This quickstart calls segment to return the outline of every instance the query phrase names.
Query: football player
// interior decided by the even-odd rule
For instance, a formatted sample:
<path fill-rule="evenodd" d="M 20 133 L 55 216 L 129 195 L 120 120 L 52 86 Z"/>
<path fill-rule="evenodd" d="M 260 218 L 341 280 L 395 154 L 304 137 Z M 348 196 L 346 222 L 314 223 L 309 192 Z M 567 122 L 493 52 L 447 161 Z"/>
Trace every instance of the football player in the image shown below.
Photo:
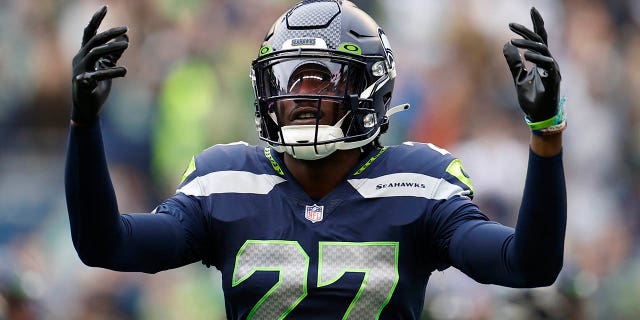
<path fill-rule="evenodd" d="M 384 32 L 371 17 L 347 0 L 304 0 L 279 17 L 268 32 L 250 69 L 255 96 L 255 124 L 263 147 L 239 143 L 213 146 L 193 158 L 176 193 L 148 214 L 120 214 L 106 164 L 98 113 L 108 94 L 112 78 L 125 76 L 126 70 L 116 64 L 128 45 L 127 26 L 96 33 L 107 9 L 99 9 L 84 31 L 82 47 L 73 61 L 73 101 L 66 167 L 66 191 L 73 243 L 82 261 L 87 265 L 121 271 L 158 272 L 200 261 L 221 271 L 228 319 L 420 319 L 427 282 L 432 272 L 453 266 L 481 283 L 515 287 L 551 286 L 562 267 L 566 212 L 566 197 L 562 158 L 562 131 L 565 126 L 563 102 L 559 97 L 560 73 L 556 62 L 548 50 L 546 33 L 541 15 L 532 8 L 533 31 L 517 23 L 509 26 L 521 38 L 508 42 L 503 49 L 527 123 L 532 129 L 528 170 L 516 229 L 491 222 L 472 201 L 474 190 L 460 160 L 442 148 L 423 142 L 382 147 L 377 139 L 388 129 L 390 115 L 409 106 L 390 106 L 396 74 L 393 51 Z M 533 66 L 527 69 L 519 49 Z"/>

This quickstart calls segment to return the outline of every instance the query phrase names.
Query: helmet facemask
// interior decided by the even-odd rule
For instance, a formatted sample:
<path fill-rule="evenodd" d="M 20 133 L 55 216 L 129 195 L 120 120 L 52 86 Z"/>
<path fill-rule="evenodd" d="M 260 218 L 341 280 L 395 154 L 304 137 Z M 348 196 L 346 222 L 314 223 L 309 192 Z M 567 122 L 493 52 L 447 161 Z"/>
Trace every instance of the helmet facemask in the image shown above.
<path fill-rule="evenodd" d="M 366 72 L 367 64 L 362 57 L 352 57 L 327 51 L 304 51 L 299 49 L 274 55 L 253 63 L 252 74 L 256 96 L 256 122 L 261 139 L 269 143 L 277 152 L 286 152 L 299 159 L 312 160 L 323 158 L 337 150 L 358 148 L 371 142 L 379 132 L 378 120 L 370 98 L 361 96 L 369 81 Z"/>
<path fill-rule="evenodd" d="M 336 151 L 359 148 L 371 143 L 388 128 L 388 116 L 395 112 L 408 109 L 406 105 L 390 109 L 389 105 L 396 75 L 393 54 L 385 34 L 372 18 L 348 0 L 303 0 L 278 19 L 267 33 L 257 59 L 252 63 L 251 74 L 255 94 L 256 124 L 260 139 L 266 142 L 279 152 L 286 152 L 299 159 L 312 160 L 323 158 Z M 287 118 L 280 108 L 306 108 L 303 119 Z M 339 116 L 326 117 L 328 113 Z M 326 110 L 330 106 L 333 111 Z"/>

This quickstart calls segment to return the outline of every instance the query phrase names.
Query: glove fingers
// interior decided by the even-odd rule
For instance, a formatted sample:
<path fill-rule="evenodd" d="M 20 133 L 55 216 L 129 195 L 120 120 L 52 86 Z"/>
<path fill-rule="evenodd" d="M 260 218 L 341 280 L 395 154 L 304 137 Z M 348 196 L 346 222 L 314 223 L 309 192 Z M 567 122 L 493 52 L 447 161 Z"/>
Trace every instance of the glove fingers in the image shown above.
<path fill-rule="evenodd" d="M 121 57 L 125 50 L 121 50 L 121 51 L 112 52 L 106 56 L 113 64 L 117 63 L 117 62 Z M 125 34 L 124 34 L 114 39 L 114 43 L 118 42 L 123 43 L 121 42 L 129 43 L 129 39 L 127 35 Z"/>
<path fill-rule="evenodd" d="M 521 39 L 512 39 L 511 44 L 519 48 L 524 49 L 532 50 L 533 51 L 546 56 L 550 56 L 551 55 L 546 45 L 542 43 L 529 40 Z"/>
<path fill-rule="evenodd" d="M 544 44 L 548 44 L 547 41 L 547 34 L 546 30 L 544 26 L 544 21 L 541 15 L 535 7 L 532 7 L 530 13 L 534 28 L 534 32 L 539 35 L 542 39 Z"/>
<path fill-rule="evenodd" d="M 84 73 L 75 78 L 81 81 L 97 82 L 125 76 L 128 70 L 124 67 L 112 67 L 114 68 L 103 69 L 91 72 Z"/>
<path fill-rule="evenodd" d="M 524 55 L 526 60 L 535 63 L 536 65 L 537 66 L 549 71 L 556 69 L 555 66 L 555 61 L 553 58 L 536 53 L 535 52 L 527 51 Z"/>
<path fill-rule="evenodd" d="M 526 70 L 518 49 L 513 45 L 509 43 L 506 43 L 503 48 L 503 54 L 505 58 L 511 72 L 513 79 L 517 82 L 519 78 L 526 74 Z"/>
<path fill-rule="evenodd" d="M 531 40 L 536 42 L 540 42 L 544 43 L 543 39 L 537 34 L 520 24 L 516 23 L 510 23 L 509 26 L 510 30 L 526 39 Z"/>
<path fill-rule="evenodd" d="M 82 43 L 83 48 L 91 38 L 95 36 L 99 27 L 107 12 L 107 6 L 105 5 L 95 12 L 87 26 L 84 30 L 83 38 Z"/>
<path fill-rule="evenodd" d="M 112 28 L 104 32 L 98 34 L 92 37 L 79 51 L 78 55 L 85 55 L 96 47 L 103 45 L 114 39 L 123 35 L 128 31 L 128 26 L 120 26 L 118 27 Z"/>
<path fill-rule="evenodd" d="M 99 46 L 94 48 L 84 57 L 82 62 L 86 67 L 88 71 L 93 71 L 96 63 L 99 59 L 104 58 L 111 60 L 108 56 L 120 57 L 123 53 L 128 47 L 128 42 L 121 41 L 117 42 L 113 42 Z M 117 60 L 113 61 L 113 65 L 118 60 L 116 59 Z"/>

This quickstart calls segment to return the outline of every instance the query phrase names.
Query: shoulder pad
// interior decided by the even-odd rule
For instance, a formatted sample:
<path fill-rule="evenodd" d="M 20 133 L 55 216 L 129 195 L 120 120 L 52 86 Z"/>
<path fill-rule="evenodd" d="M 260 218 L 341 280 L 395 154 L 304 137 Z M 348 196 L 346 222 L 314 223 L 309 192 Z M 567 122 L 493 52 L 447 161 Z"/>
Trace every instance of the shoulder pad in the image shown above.
<path fill-rule="evenodd" d="M 252 146 L 245 142 L 241 141 L 227 144 L 217 144 L 206 149 L 198 155 L 193 156 L 185 171 L 180 186 L 184 185 L 198 176 L 202 176 L 215 171 L 255 171 L 257 166 L 256 155 L 257 151 L 262 149 Z"/>
<path fill-rule="evenodd" d="M 464 168 L 461 160 L 457 158 L 448 151 L 430 143 L 406 142 L 398 147 L 401 158 L 402 165 L 424 174 L 443 179 L 450 183 L 456 184 L 464 189 L 469 197 L 473 196 L 474 189 L 470 177 Z"/>

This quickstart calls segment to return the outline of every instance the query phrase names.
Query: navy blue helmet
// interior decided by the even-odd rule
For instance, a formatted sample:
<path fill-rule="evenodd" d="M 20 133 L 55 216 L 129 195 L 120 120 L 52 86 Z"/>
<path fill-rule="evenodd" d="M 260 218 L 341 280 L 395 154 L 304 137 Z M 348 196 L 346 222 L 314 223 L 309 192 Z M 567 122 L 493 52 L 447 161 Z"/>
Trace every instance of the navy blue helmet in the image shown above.
<path fill-rule="evenodd" d="M 388 128 L 388 116 L 396 110 L 390 112 L 389 106 L 396 76 L 396 70 L 392 51 L 387 38 L 383 31 L 370 16 L 349 1 L 333 0 L 307 0 L 299 3 L 289 10 L 275 22 L 267 34 L 256 59 L 252 62 L 251 75 L 255 94 L 256 122 L 259 138 L 267 142 L 279 152 L 286 152 L 299 159 L 312 160 L 323 158 L 338 150 L 359 148 L 372 142 Z M 308 112 L 307 117 L 316 116 L 315 124 L 286 125 L 277 110 L 279 105 L 287 101 L 291 103 L 317 106 L 317 112 Z M 339 118 L 332 125 L 320 124 L 320 105 L 332 103 Z M 303 93 L 295 89 L 304 81 L 313 85 Z M 403 105 L 400 109 L 406 109 L 409 105 Z"/>

